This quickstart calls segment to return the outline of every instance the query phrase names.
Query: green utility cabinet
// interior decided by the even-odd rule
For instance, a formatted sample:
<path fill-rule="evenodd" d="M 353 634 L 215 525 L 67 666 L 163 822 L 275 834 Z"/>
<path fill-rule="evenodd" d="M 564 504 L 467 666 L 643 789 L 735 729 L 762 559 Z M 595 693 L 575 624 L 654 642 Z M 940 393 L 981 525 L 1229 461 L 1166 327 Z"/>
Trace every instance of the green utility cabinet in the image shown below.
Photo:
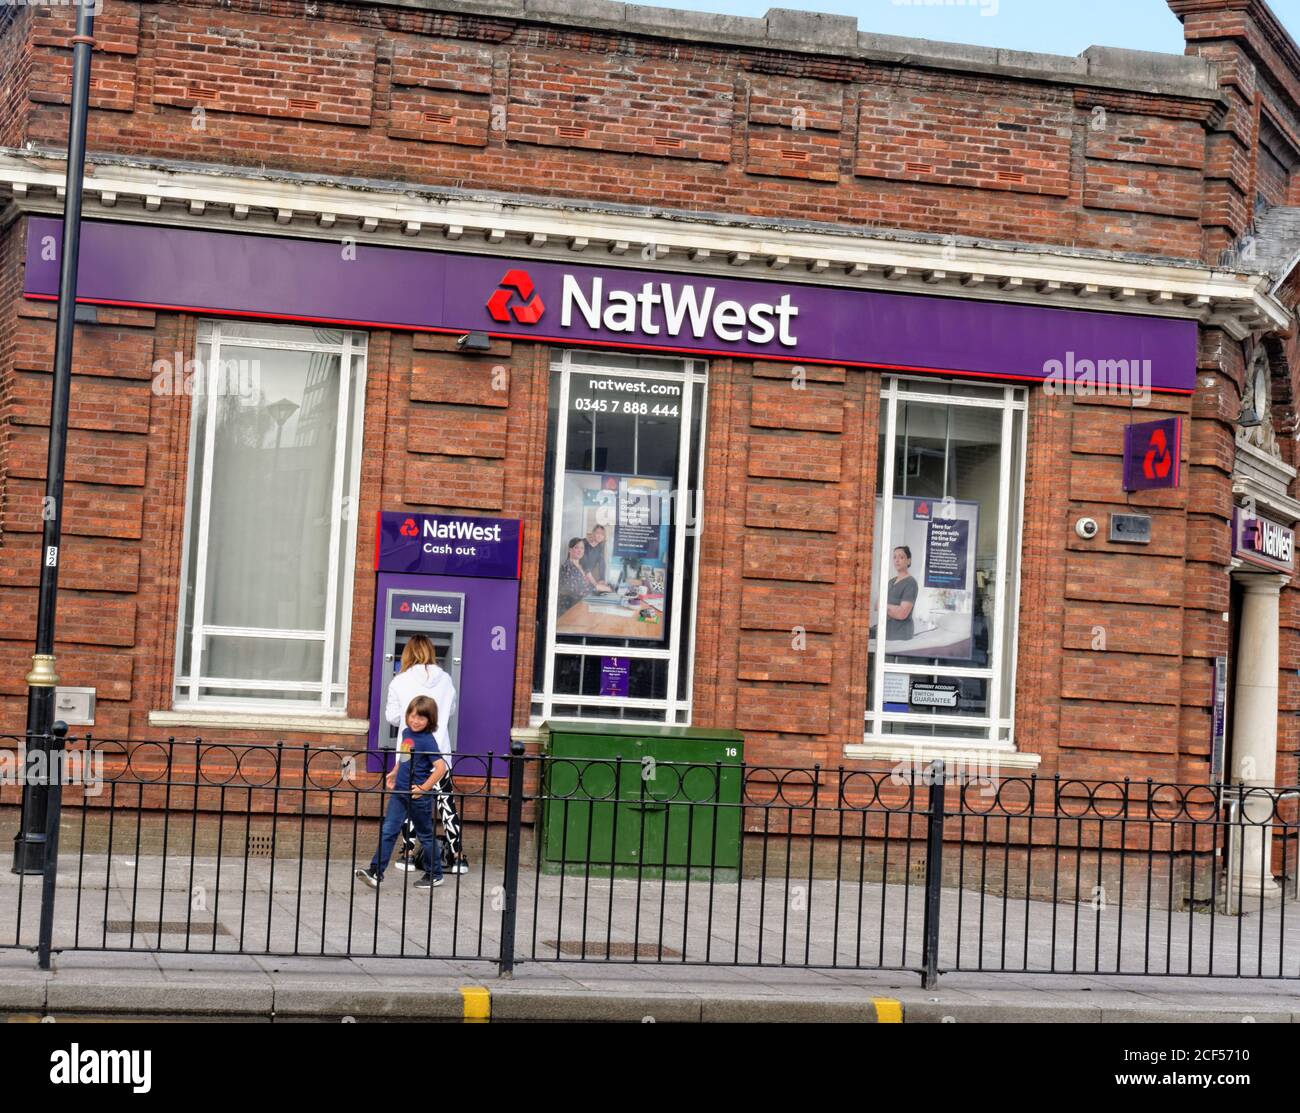
<path fill-rule="evenodd" d="M 548 740 L 543 787 L 542 868 L 546 873 L 585 871 L 614 876 L 693 876 L 729 880 L 739 877 L 744 745 L 740 732 L 686 727 L 547 722 L 544 727 Z"/>

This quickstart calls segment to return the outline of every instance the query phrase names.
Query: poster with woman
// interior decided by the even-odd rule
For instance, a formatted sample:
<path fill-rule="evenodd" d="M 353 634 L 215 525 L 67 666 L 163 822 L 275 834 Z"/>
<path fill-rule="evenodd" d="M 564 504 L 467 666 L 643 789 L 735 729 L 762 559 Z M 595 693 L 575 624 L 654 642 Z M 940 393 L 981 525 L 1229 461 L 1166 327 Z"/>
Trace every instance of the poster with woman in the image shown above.
<path fill-rule="evenodd" d="M 978 502 L 898 496 L 892 500 L 889 553 L 882 566 L 880 546 L 884 530 L 878 525 L 874 532 L 871 650 L 875 650 L 882 579 L 886 591 L 885 650 L 888 655 L 968 661 L 973 655 L 973 620 L 975 593 L 975 546 L 978 536 L 979 508 Z M 876 522 L 883 523 L 883 499 L 876 499 Z"/>
<path fill-rule="evenodd" d="M 667 623 L 665 588 L 667 582 L 672 483 L 668 478 L 571 471 L 565 473 L 559 542 L 559 573 L 556 603 L 556 634 L 659 642 L 666 639 Z"/>

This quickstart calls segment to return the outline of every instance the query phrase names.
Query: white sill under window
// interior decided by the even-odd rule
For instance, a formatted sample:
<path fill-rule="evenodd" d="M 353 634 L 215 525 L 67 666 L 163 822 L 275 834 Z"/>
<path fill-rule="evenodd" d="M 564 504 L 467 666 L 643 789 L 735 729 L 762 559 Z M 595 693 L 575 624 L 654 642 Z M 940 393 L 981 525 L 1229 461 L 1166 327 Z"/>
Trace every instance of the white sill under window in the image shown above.
<path fill-rule="evenodd" d="M 1037 770 L 1041 762 L 1041 754 L 1018 751 L 1007 744 L 995 745 L 975 740 L 943 742 L 919 739 L 913 741 L 895 740 L 888 741 L 867 739 L 862 742 L 845 745 L 844 753 L 846 758 L 886 761 L 896 764 L 902 761 L 914 766 L 938 760 L 959 767 L 978 769 Z"/>
<path fill-rule="evenodd" d="M 344 713 L 266 710 L 250 711 L 240 709 L 179 706 L 170 711 L 156 710 L 149 712 L 148 721 L 151 726 L 172 728 L 228 729 L 261 730 L 275 732 L 317 732 L 333 734 L 363 735 L 369 732 L 369 719 L 348 718 Z"/>

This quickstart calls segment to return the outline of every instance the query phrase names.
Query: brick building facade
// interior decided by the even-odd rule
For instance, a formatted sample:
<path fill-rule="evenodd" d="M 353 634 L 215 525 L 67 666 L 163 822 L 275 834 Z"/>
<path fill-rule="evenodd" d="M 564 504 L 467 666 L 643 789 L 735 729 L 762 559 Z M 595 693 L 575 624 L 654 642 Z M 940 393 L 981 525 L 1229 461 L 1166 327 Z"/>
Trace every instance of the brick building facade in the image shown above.
<path fill-rule="evenodd" d="M 163 229 L 259 245 L 288 242 L 442 260 L 496 258 L 500 266 L 745 283 L 744 289 L 900 297 L 943 320 L 962 306 L 974 352 L 997 311 L 1027 312 L 1025 329 L 1134 327 L 1174 377 L 1151 392 L 1052 389 L 1039 373 L 884 357 L 869 337 L 851 358 L 712 341 L 671 353 L 583 330 L 581 343 L 511 321 L 376 318 L 245 305 L 237 288 L 263 289 L 263 274 L 219 274 L 173 300 L 90 293 L 76 340 L 57 657 L 63 684 L 96 688 L 98 735 L 308 740 L 364 747 L 370 711 L 377 513 L 397 511 L 520 519 L 524 535 L 513 709 L 517 735 L 568 712 L 740 728 L 752 760 L 825 765 L 976 750 L 1007 771 L 1204 783 L 1211 779 L 1215 658 L 1229 658 L 1228 755 L 1266 758 L 1247 779 L 1295 784 L 1300 730 L 1300 597 L 1281 574 L 1251 579 L 1251 537 L 1234 539 L 1234 505 L 1285 528 L 1296 524 L 1294 205 L 1300 204 L 1300 50 L 1261 0 L 1169 0 L 1186 28 L 1186 58 L 1092 47 L 1077 58 L 1010 53 L 861 34 L 852 19 L 773 10 L 765 19 L 727 18 L 578 0 L 319 2 L 310 20 L 284 0 L 107 0 L 96 26 L 85 216 L 93 225 L 138 232 L 142 266 Z M 335 345 L 334 328 L 365 338 L 356 487 L 340 512 L 337 623 L 344 649 L 335 708 L 250 709 L 216 691 L 178 698 L 183 648 L 195 414 L 192 396 L 158 389 L 159 370 L 266 317 Z M 703 503 L 674 567 L 675 691 L 647 663 L 642 706 L 565 675 L 571 646 L 631 646 L 555 633 L 550 603 L 566 511 L 554 461 L 558 398 L 586 365 L 631 378 L 657 367 L 699 383 L 699 430 L 683 435 L 675 479 Z M 67 121 L 70 15 L 56 8 L 0 8 L 0 726 L 21 729 L 33 622 L 55 311 L 32 283 L 46 218 L 59 212 Z M 929 672 L 878 670 L 867 634 L 883 615 L 868 570 L 888 468 L 895 498 L 944 497 L 958 459 L 980 506 L 944 605 L 965 616 L 968 655 L 927 657 Z M 1179 486 L 1126 492 L 1123 453 L 1127 425 L 1179 416 Z M 914 716 L 917 677 L 986 725 L 949 731 Z M 1113 513 L 1150 515 L 1149 544 L 1108 540 Z M 930 445 L 929 420 L 947 422 L 943 450 L 904 445 L 912 420 Z M 1248 651 L 1236 632 L 1264 585 Z M 289 269 L 274 280 L 306 289 L 313 275 Z M 459 338 L 482 329 L 488 347 L 468 351 Z M 1257 723 L 1270 698 L 1277 743 Z M 1260 622 L 1273 624 L 1272 650 L 1255 644 Z M 272 566 L 295 554 L 267 547 Z"/>

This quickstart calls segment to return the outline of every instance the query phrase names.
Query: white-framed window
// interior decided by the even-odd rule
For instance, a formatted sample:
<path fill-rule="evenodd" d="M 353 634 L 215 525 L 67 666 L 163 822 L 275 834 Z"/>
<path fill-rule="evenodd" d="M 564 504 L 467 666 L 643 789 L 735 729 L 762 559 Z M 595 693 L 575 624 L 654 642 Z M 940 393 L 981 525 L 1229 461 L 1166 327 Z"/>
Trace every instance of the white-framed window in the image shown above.
<path fill-rule="evenodd" d="M 332 329 L 234 321 L 200 321 L 195 361 L 184 377 L 193 393 L 181 602 L 174 701 L 177 708 L 342 713 L 345 709 L 367 340 L 365 334 Z"/>
<path fill-rule="evenodd" d="M 556 718 L 689 724 L 690 720 L 702 479 L 707 366 L 704 361 L 567 350 L 555 353 L 552 364 L 532 713 L 534 723 Z"/>
<path fill-rule="evenodd" d="M 1014 749 L 1015 672 L 1026 431 L 1026 395 L 1023 388 L 889 377 L 883 382 L 873 531 L 873 581 L 865 742 L 944 744 Z M 886 632 L 881 653 L 879 631 Z"/>

